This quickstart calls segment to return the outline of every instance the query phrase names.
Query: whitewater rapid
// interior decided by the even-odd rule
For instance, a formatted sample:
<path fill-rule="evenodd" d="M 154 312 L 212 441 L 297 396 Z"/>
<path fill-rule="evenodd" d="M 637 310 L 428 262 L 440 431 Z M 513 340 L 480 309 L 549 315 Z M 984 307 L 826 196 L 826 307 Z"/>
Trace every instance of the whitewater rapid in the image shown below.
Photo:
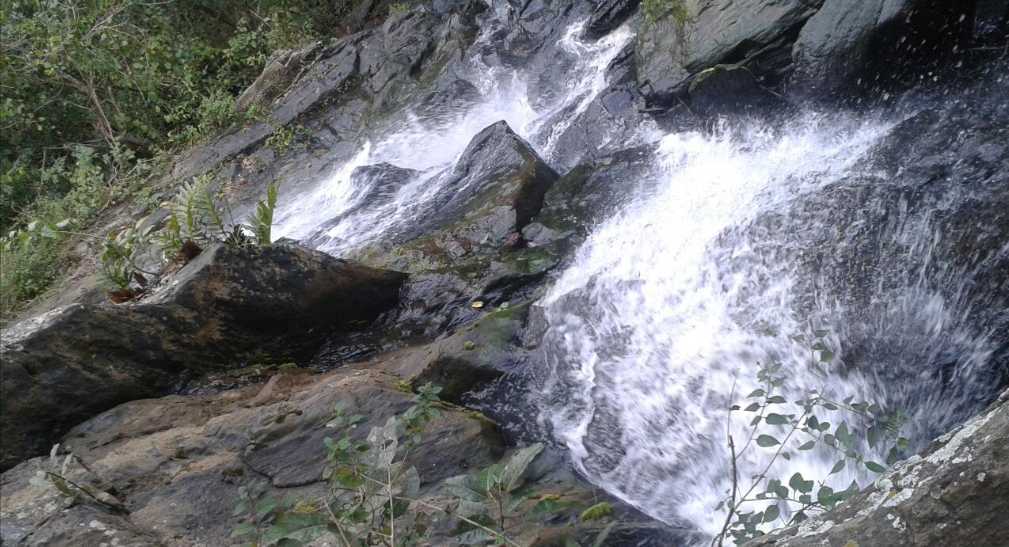
<path fill-rule="evenodd" d="M 393 117 L 391 124 L 366 141 L 350 159 L 334 167 L 330 176 L 320 181 L 306 194 L 283 201 L 278 209 L 274 238 L 320 238 L 326 240 L 318 249 L 336 255 L 380 239 L 411 223 L 427 210 L 424 205 L 439 195 L 441 177 L 455 162 L 475 135 L 492 124 L 503 120 L 519 135 L 528 141 L 549 164 L 556 157 L 558 141 L 570 125 L 607 86 L 606 70 L 633 37 L 632 29 L 626 25 L 594 43 L 580 39 L 585 22 L 579 22 L 567 28 L 558 44 L 557 54 L 568 59 L 570 67 L 559 87 L 546 97 L 536 89 L 529 75 L 518 69 L 489 64 L 478 54 L 465 59 L 461 72 L 480 92 L 480 99 L 471 106 L 433 118 L 418 116 L 411 107 Z M 417 171 L 417 175 L 383 206 L 363 208 L 320 232 L 319 227 L 327 221 L 359 208 L 368 193 L 368 188 L 355 184 L 352 175 L 356 168 L 383 163 Z M 479 52 L 481 44 L 492 40 L 491 24 L 470 49 Z M 654 138 L 654 127 L 650 125 L 639 132 L 640 139 Z"/>
<path fill-rule="evenodd" d="M 852 342 L 873 332 L 911 358 L 932 364 L 953 340 L 957 353 L 953 372 L 968 377 L 990 356 L 989 340 L 964 325 L 969 308 L 955 298 L 963 272 L 949 271 L 946 285 L 937 288 L 924 279 L 910 279 L 897 290 L 879 291 L 876 311 L 862 324 L 852 326 L 847 305 L 816 289 L 817 280 L 799 268 L 802 242 L 790 241 L 788 231 L 759 236 L 758 219 L 787 218 L 797 202 L 858 175 L 872 175 L 863 158 L 901 120 L 865 115 L 858 117 L 805 113 L 783 127 L 746 126 L 722 127 L 712 131 L 663 134 L 646 122 L 620 148 L 649 143 L 655 150 L 649 180 L 612 181 L 633 190 L 628 205 L 594 229 L 538 304 L 549 324 L 541 347 L 537 389 L 529 396 L 547 430 L 569 450 L 574 464 L 591 481 L 660 520 L 715 534 L 725 516 L 716 508 L 729 486 L 727 434 L 741 439 L 749 429 L 744 415 L 727 421 L 727 408 L 758 386 L 756 371 L 763 363 L 780 362 L 787 380 L 783 388 L 790 399 L 816 388 L 834 398 L 913 403 L 904 433 L 922 443 L 935 430 L 962 418 L 963 411 L 941 393 L 883 381 L 879 372 L 844 366 Z M 282 202 L 275 237 L 312 238 L 321 250 L 338 255 L 394 234 L 426 213 L 448 171 L 476 133 L 502 119 L 554 166 L 561 152 L 562 137 L 607 87 L 607 69 L 634 37 L 627 26 L 594 43 L 581 40 L 581 23 L 563 32 L 555 52 L 568 58 L 568 72 L 552 93 L 541 93 L 531 75 L 518 69 L 487 64 L 478 54 L 466 59 L 464 73 L 481 93 L 476 103 L 433 120 L 406 109 L 306 193 Z M 385 163 L 409 171 L 409 180 L 380 203 L 369 203 L 369 188 L 352 176 L 361 167 Z M 905 240 L 910 260 L 928 261 L 936 235 L 927 218 L 913 219 L 888 231 L 888 237 Z M 836 458 L 822 450 L 797 453 L 770 471 L 778 476 L 801 472 L 808 477 L 826 477 Z M 824 330 L 836 364 L 822 373 L 810 366 L 810 346 L 794 336 Z M 766 464 L 771 452 L 755 448 L 739 458 L 740 476 L 749 477 Z M 851 465 L 826 483 L 838 489 L 872 477 Z M 811 226 L 839 234 L 836 245 L 846 245 L 843 226 Z M 792 260 L 774 262 L 775 248 L 790 249 Z M 477 46 L 493 39 L 489 31 L 477 38 Z M 603 135 L 600 142 L 614 141 L 619 135 Z"/>

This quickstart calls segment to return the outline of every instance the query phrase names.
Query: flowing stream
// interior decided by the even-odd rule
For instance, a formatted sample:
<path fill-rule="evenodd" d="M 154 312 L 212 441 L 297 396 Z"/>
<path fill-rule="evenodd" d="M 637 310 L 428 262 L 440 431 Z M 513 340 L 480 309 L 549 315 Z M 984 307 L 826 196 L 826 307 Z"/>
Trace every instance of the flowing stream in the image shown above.
<path fill-rule="evenodd" d="M 571 123 L 605 87 L 607 67 L 634 36 L 626 26 L 593 43 L 580 40 L 583 22 L 567 28 L 555 52 L 569 61 L 571 68 L 549 97 L 543 98 L 531 86 L 528 75 L 511 68 L 489 65 L 477 54 L 468 59 L 463 70 L 480 92 L 481 98 L 474 106 L 434 119 L 424 119 L 409 109 L 393 122 L 390 131 L 365 143 L 351 160 L 336 168 L 330 177 L 322 181 L 308 194 L 281 204 L 275 234 L 279 237 L 323 239 L 318 249 L 337 254 L 395 232 L 426 211 L 424 204 L 439 194 L 440 175 L 450 168 L 475 135 L 491 124 L 503 120 L 519 135 L 528 141 L 549 164 L 554 157 L 558 140 Z M 356 184 L 352 176 L 356 168 L 384 163 L 418 172 L 410 182 L 399 188 L 383 206 L 357 209 L 369 194 L 367 184 Z M 490 32 L 484 32 L 470 50 L 479 50 L 480 42 L 490 40 Z M 342 219 L 334 225 L 320 226 L 335 217 Z"/>
<path fill-rule="evenodd" d="M 628 206 L 596 227 L 539 303 L 549 324 L 540 352 L 545 372 L 533 397 L 541 411 L 541 420 L 588 479 L 661 520 L 716 533 L 724 517 L 715 508 L 729 486 L 727 432 L 744 439 L 749 417 L 727 418 L 727 407 L 760 386 L 756 374 L 761 364 L 780 363 L 787 380 L 781 389 L 791 399 L 815 388 L 839 400 L 849 396 L 899 408 L 909 417 L 903 431 L 917 446 L 977 410 L 977 401 L 963 394 L 978 383 L 994 346 L 989 334 L 969 321 L 974 303 L 964 294 L 969 273 L 943 264 L 932 252 L 942 235 L 928 215 L 906 215 L 882 229 L 883 239 L 899 247 L 907 278 L 871 282 L 864 300 L 841 299 L 805 260 L 809 253 L 838 251 L 858 243 L 831 217 L 809 216 L 819 199 L 875 174 L 863 160 L 868 150 L 886 137 L 900 120 L 884 116 L 849 117 L 808 113 L 775 130 L 754 126 L 659 135 L 654 127 L 642 126 L 634 141 L 656 143 L 654 180 L 626 182 L 637 189 Z M 477 55 L 467 60 L 470 78 L 483 97 L 477 104 L 435 121 L 406 111 L 387 134 L 375 136 L 308 194 L 282 204 L 276 234 L 296 238 L 315 238 L 321 250 L 338 254 L 394 232 L 424 212 L 423 203 L 437 193 L 440 174 L 449 168 L 477 132 L 503 118 L 551 164 L 561 136 L 606 86 L 606 69 L 634 35 L 623 28 L 592 44 L 579 39 L 581 24 L 565 31 L 555 51 L 570 60 L 570 71 L 550 94 L 539 93 L 529 73 L 485 64 Z M 381 163 L 412 170 L 408 180 L 378 205 L 365 203 L 369 189 L 354 182 L 355 168 Z M 781 461 L 772 473 L 801 472 L 808 477 L 826 477 L 837 458 L 825 450 L 811 450 Z M 835 357 L 822 372 L 811 366 L 810 341 L 796 338 L 820 330 Z M 762 469 L 772 451 L 756 448 L 739 457 L 740 477 L 749 477 Z M 851 465 L 828 479 L 838 489 L 871 476 Z M 931 370 L 940 366 L 963 387 L 961 391 L 945 391 Z M 826 245 L 803 236 L 810 233 L 836 233 Z M 886 368 L 865 363 L 884 359 Z"/>

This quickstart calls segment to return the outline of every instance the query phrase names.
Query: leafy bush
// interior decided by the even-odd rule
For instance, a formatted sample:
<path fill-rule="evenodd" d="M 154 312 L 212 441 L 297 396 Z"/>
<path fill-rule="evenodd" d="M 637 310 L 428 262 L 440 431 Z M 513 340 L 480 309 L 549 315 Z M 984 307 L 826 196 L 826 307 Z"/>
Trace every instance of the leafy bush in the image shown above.
<path fill-rule="evenodd" d="M 25 0 L 2 3 L 0 14 L 1 81 L 0 116 L 4 145 L 0 150 L 0 232 L 3 236 L 3 270 L 0 274 L 0 311 L 8 312 L 43 292 L 59 273 L 66 234 L 39 242 L 24 230 L 31 223 L 49 227 L 69 219 L 71 228 L 82 233 L 106 206 L 133 198 L 153 166 L 152 158 L 166 157 L 170 151 L 255 116 L 255 112 L 240 116 L 235 112 L 234 97 L 256 79 L 271 51 L 301 44 L 333 31 L 352 6 L 352 1 L 298 0 L 293 2 L 277 0 L 202 2 L 144 2 L 137 0 L 112 0 L 105 2 L 48 2 Z"/>

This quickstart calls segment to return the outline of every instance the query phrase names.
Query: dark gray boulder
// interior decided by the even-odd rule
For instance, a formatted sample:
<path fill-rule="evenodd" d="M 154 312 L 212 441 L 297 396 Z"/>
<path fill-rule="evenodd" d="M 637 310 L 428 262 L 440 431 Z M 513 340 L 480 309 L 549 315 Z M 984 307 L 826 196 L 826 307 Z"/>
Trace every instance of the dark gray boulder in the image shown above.
<path fill-rule="evenodd" d="M 526 284 L 540 278 L 556 261 L 544 260 L 524 248 L 521 232 L 539 212 L 545 195 L 558 176 L 523 139 L 514 133 L 505 122 L 498 122 L 486 128 L 473 138 L 454 167 L 440 174 L 445 180 L 438 182 L 440 193 L 414 212 L 414 221 L 404 226 L 392 237 L 354 252 L 353 256 L 367 265 L 411 273 L 411 279 L 405 286 L 396 328 L 409 329 L 406 325 L 420 323 L 425 331 L 431 328 L 438 332 L 472 314 L 468 303 L 491 293 L 504 301 Z"/>
<path fill-rule="evenodd" d="M 974 2 L 953 0 L 870 0 L 855 2 L 844 0 L 827 0 L 822 7 L 803 27 L 794 45 L 795 72 L 792 77 L 792 86 L 798 93 L 821 98 L 853 93 L 882 92 L 891 88 L 916 84 L 921 76 L 945 64 L 961 50 L 967 47 L 972 36 Z"/>
<path fill-rule="evenodd" d="M 591 39 L 598 39 L 615 29 L 632 16 L 637 10 L 640 0 L 604 0 L 596 6 L 585 26 L 585 37 Z"/>
<path fill-rule="evenodd" d="M 717 64 L 739 64 L 752 70 L 761 84 L 767 87 L 776 87 L 787 73 L 791 62 L 788 55 L 794 35 L 806 20 L 814 14 L 822 1 L 782 0 L 771 2 L 760 0 L 711 0 L 697 4 L 687 2 L 682 16 L 668 15 L 652 23 L 646 23 L 638 34 L 637 51 L 637 81 L 650 106 L 667 108 L 676 104 L 676 97 L 685 93 L 693 76 Z"/>
<path fill-rule="evenodd" d="M 203 372 L 255 361 L 297 358 L 311 354 L 333 329 L 356 329 L 396 304 L 404 274 L 376 270 L 305 249 L 278 245 L 263 248 L 216 246 L 203 252 L 148 298 L 134 304 L 71 305 L 17 325 L 3 334 L 2 427 L 4 442 L 0 454 L 0 467 L 7 468 L 28 457 L 45 452 L 61 434 L 75 424 L 117 404 L 134 399 L 162 395 L 179 383 L 184 372 Z"/>

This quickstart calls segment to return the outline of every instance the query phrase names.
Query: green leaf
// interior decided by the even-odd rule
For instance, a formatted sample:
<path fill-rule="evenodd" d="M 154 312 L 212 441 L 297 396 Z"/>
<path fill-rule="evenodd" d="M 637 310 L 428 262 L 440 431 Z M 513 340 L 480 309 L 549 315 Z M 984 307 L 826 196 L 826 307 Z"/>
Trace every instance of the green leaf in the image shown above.
<path fill-rule="evenodd" d="M 775 488 L 775 493 L 778 497 L 783 499 L 788 497 L 789 491 L 788 487 L 779 484 Z"/>
<path fill-rule="evenodd" d="M 886 469 L 885 467 L 875 462 L 871 461 L 865 461 L 864 464 L 869 470 L 875 473 L 883 473 Z"/>
<path fill-rule="evenodd" d="M 811 450 L 815 445 L 815 441 L 807 441 L 809 442 L 804 443 L 797 448 L 800 450 Z"/>
<path fill-rule="evenodd" d="M 845 468 L 846 462 L 844 459 L 841 459 L 836 462 L 829 473 L 830 474 L 834 474 L 839 472 Z"/>
<path fill-rule="evenodd" d="M 253 535 L 257 533 L 257 528 L 252 524 L 247 522 L 243 522 L 234 528 L 231 533 L 229 537 L 235 538 L 249 535 Z"/>
<path fill-rule="evenodd" d="M 777 439 L 769 435 L 762 434 L 757 437 L 756 441 L 758 446 L 763 447 L 771 447 L 780 444 Z"/>
<path fill-rule="evenodd" d="M 255 507 L 255 511 L 257 518 L 261 519 L 274 510 L 280 502 L 275 498 L 268 496 L 258 502 Z"/>
<path fill-rule="evenodd" d="M 765 418 L 766 422 L 771 425 L 785 425 L 790 423 L 790 420 L 786 417 L 782 415 L 774 413 L 769 413 Z"/>
<path fill-rule="evenodd" d="M 825 506 L 829 506 L 833 505 L 834 501 L 833 494 L 834 493 L 833 489 L 827 486 L 823 486 L 818 490 L 817 495 L 817 501 L 821 504 Z"/>
<path fill-rule="evenodd" d="M 758 410 L 761 406 L 759 403 L 751 403 L 751 404 L 747 406 L 744 410 L 748 412 L 754 412 Z"/>
<path fill-rule="evenodd" d="M 780 514 L 780 508 L 776 505 L 772 505 L 764 511 L 763 521 L 769 523 L 777 520 Z"/>
<path fill-rule="evenodd" d="M 509 460 L 504 467 L 500 479 L 500 483 L 504 486 L 505 491 L 510 492 L 521 486 L 525 472 L 528 467 L 532 462 L 543 450 L 543 445 L 539 442 L 528 447 L 518 450 Z"/>
<path fill-rule="evenodd" d="M 579 517 L 580 521 L 587 522 L 598 520 L 605 518 L 613 514 L 613 508 L 611 504 L 607 502 L 600 502 L 584 510 Z"/>
<path fill-rule="evenodd" d="M 835 437 L 842 443 L 846 446 L 849 447 L 853 444 L 853 439 L 848 429 L 846 422 L 842 422 L 837 428 L 835 432 Z"/>
<path fill-rule="evenodd" d="M 801 473 L 797 472 L 792 475 L 789 481 L 789 486 L 798 492 L 807 493 L 811 492 L 814 485 L 814 481 L 808 481 L 804 479 Z"/>
<path fill-rule="evenodd" d="M 762 389 L 757 389 L 753 391 L 748 395 L 747 394 L 747 398 L 759 397 L 763 397 L 765 395 L 765 391 Z"/>
<path fill-rule="evenodd" d="M 468 531 L 454 537 L 455 542 L 461 545 L 483 545 L 494 542 L 498 539 L 498 536 L 481 529 L 477 529 Z"/>
<path fill-rule="evenodd" d="M 879 428 L 875 426 L 871 426 L 867 431 L 867 440 L 870 448 L 875 448 L 880 441 L 881 435 Z"/>
<path fill-rule="evenodd" d="M 770 404 L 782 404 L 786 402 L 785 398 L 781 396 L 772 396 L 767 399 L 767 403 Z"/>
<path fill-rule="evenodd" d="M 592 547 L 603 547 L 605 541 L 608 537 L 616 525 L 618 521 L 614 521 L 610 523 L 598 534 L 593 542 Z"/>
<path fill-rule="evenodd" d="M 823 349 L 825 350 L 821 350 L 819 360 L 824 363 L 828 363 L 832 361 L 834 357 L 834 353 L 827 349 Z"/>

